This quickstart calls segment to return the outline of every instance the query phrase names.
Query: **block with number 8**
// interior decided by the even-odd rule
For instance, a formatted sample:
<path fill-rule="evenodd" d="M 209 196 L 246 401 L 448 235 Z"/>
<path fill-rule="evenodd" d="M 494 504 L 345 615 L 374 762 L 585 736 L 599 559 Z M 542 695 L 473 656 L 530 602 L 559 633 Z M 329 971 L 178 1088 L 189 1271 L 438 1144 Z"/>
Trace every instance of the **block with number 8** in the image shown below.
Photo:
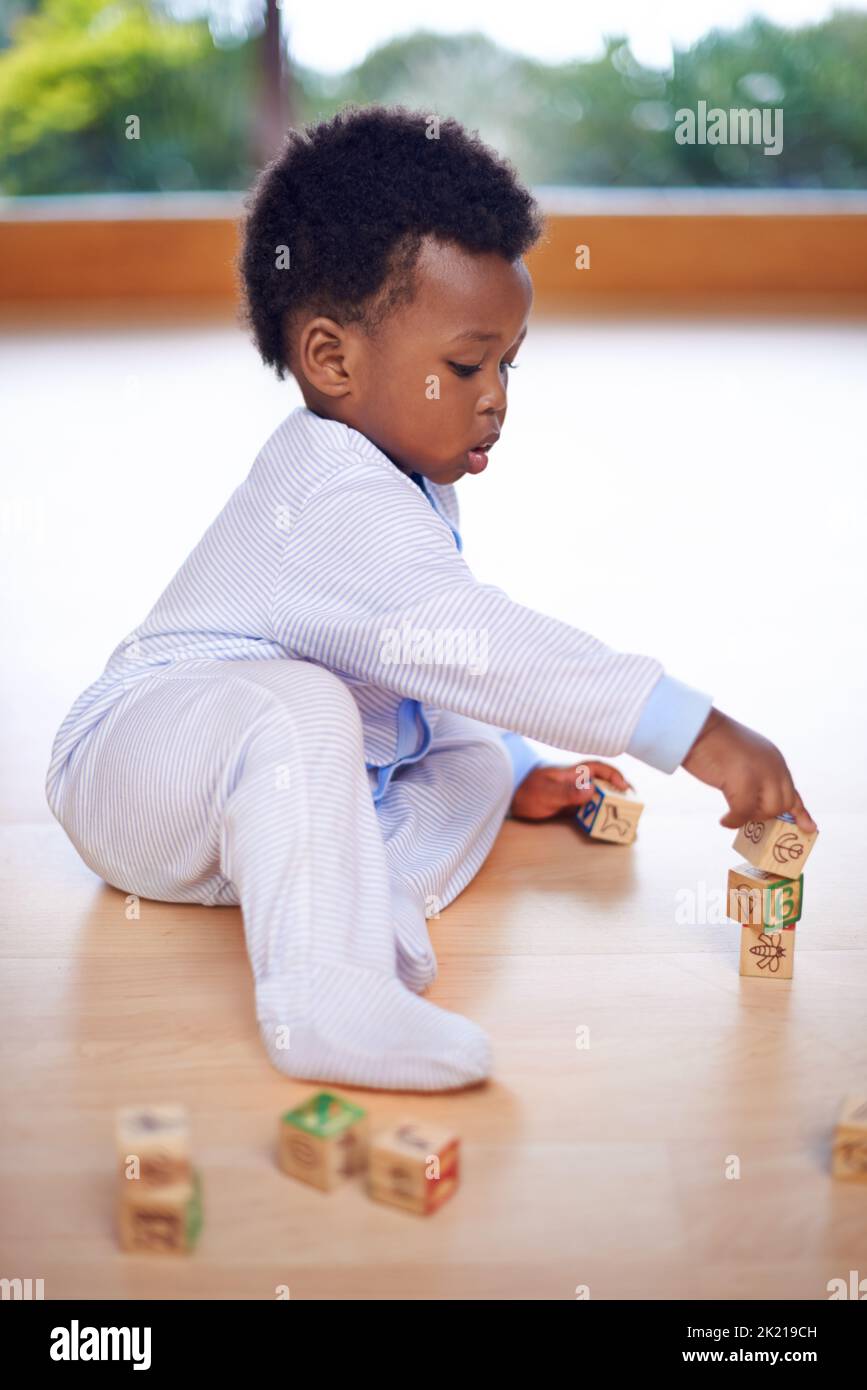
<path fill-rule="evenodd" d="M 818 832 L 803 832 L 788 812 L 780 816 L 763 821 L 751 820 L 741 827 L 733 844 L 733 848 L 755 867 L 792 879 L 798 878 L 817 838 Z"/>

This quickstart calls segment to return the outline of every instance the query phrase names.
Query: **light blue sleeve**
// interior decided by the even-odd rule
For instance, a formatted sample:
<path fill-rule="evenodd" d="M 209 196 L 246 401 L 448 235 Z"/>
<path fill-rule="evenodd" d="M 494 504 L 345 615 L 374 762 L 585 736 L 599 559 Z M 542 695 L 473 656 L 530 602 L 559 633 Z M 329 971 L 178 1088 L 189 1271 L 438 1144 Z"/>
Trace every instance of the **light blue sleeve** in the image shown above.
<path fill-rule="evenodd" d="M 501 732 L 500 736 L 511 758 L 513 769 L 513 792 L 516 791 L 531 770 L 546 761 L 544 757 L 540 757 L 521 735 L 510 732 Z"/>
<path fill-rule="evenodd" d="M 703 726 L 713 704 L 713 697 L 664 674 L 653 688 L 625 751 L 631 755 L 664 772 L 671 773 L 681 764 Z"/>

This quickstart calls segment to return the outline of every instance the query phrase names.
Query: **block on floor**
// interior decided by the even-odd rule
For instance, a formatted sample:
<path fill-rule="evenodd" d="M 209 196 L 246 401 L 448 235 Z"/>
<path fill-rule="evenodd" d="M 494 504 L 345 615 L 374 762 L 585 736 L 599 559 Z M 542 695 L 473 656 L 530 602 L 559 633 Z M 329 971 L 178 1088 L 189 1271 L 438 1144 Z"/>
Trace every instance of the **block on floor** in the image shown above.
<path fill-rule="evenodd" d="M 604 779 L 594 778 L 592 798 L 577 810 L 575 819 L 580 828 L 592 838 L 624 845 L 631 844 L 635 839 L 639 818 L 645 806 L 629 793 L 619 791 Z"/>
<path fill-rule="evenodd" d="M 452 1131 L 407 1118 L 377 1134 L 372 1142 L 369 1157 L 369 1193 L 377 1200 L 422 1214 L 429 1214 L 438 1209 L 456 1191 L 459 1178 L 459 1139 Z"/>
<path fill-rule="evenodd" d="M 129 1253 L 166 1254 L 189 1253 L 196 1245 L 202 1226 L 202 1185 L 200 1173 L 194 1168 L 190 1180 L 157 1187 L 143 1185 L 139 1180 L 121 1178 L 119 1184 L 118 1219 L 121 1247 Z"/>
<path fill-rule="evenodd" d="M 741 926 L 740 975 L 754 978 L 791 979 L 793 974 L 794 952 L 796 927 L 787 927 L 774 932 L 766 932 L 761 927 Z"/>
<path fill-rule="evenodd" d="M 122 1181 L 129 1179 L 137 1181 L 144 1187 L 162 1187 L 191 1182 L 192 1176 L 189 1120 L 186 1108 L 180 1105 L 141 1105 L 121 1108 L 117 1113 L 115 1133 Z"/>
<path fill-rule="evenodd" d="M 365 1111 L 331 1092 L 321 1092 L 310 1096 L 299 1106 L 285 1113 L 280 1119 L 278 1143 L 279 1162 L 283 1171 L 324 1191 L 331 1191 L 346 1179 L 365 1167 L 367 1147 L 367 1121 Z"/>
<path fill-rule="evenodd" d="M 850 1095 L 844 1099 L 834 1133 L 832 1155 L 832 1175 L 839 1179 L 867 1182 L 867 1095 Z"/>

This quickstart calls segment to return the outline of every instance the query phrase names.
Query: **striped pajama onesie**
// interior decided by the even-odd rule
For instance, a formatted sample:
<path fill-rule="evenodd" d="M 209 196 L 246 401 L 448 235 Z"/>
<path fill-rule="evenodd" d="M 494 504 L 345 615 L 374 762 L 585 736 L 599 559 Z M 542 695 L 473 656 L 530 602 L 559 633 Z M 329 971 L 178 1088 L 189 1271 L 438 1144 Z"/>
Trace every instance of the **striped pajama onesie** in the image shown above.
<path fill-rule="evenodd" d="M 489 1040 L 477 1026 L 418 997 L 437 972 L 426 921 L 467 886 L 492 847 L 516 786 L 537 759 L 520 736 L 610 756 L 626 750 L 669 772 L 679 764 L 708 714 L 711 698 L 669 678 L 651 656 L 615 652 L 585 632 L 512 602 L 499 588 L 476 582 L 462 557 L 455 489 L 402 473 L 365 435 L 299 406 L 281 425 L 144 621 L 113 652 L 102 675 L 77 698 L 55 736 L 46 782 L 48 804 L 86 864 L 121 891 L 164 901 L 241 905 L 262 1040 L 274 1065 L 294 1077 L 403 1089 L 447 1089 L 479 1080 L 490 1072 Z"/>

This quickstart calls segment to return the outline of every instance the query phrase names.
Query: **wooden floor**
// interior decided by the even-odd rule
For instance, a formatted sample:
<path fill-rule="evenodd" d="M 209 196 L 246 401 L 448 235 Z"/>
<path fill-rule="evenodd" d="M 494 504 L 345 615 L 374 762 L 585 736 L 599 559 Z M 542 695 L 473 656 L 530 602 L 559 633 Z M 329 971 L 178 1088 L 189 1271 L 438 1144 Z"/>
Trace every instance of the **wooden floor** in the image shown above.
<path fill-rule="evenodd" d="M 248 448 L 291 403 L 260 384 L 229 327 L 157 334 L 94 332 L 86 344 L 40 327 L 7 345 L 12 475 L 5 488 L 26 504 L 9 519 L 4 578 L 16 594 L 0 635 L 14 657 L 2 695 L 5 789 L 0 796 L 3 1132 L 0 1141 L 0 1277 L 44 1278 L 46 1297 L 272 1299 L 281 1284 L 297 1299 L 457 1298 L 570 1299 L 586 1284 L 593 1298 L 825 1299 L 830 1278 L 867 1277 L 867 1187 L 830 1179 L 830 1133 L 844 1093 L 867 1090 L 867 939 L 863 895 L 865 733 L 862 552 L 853 549 L 863 513 L 864 442 L 857 396 L 844 385 L 864 327 L 662 326 L 543 327 L 511 446 L 491 468 L 492 524 L 479 491 L 469 495 L 463 538 L 483 577 L 628 649 L 650 651 L 783 746 L 822 833 L 809 863 L 793 981 L 740 979 L 737 926 L 719 919 L 733 836 L 719 827 L 722 799 L 680 772 L 669 778 L 627 758 L 618 759 L 648 805 L 631 849 L 589 843 L 567 825 L 506 825 L 492 855 L 471 887 L 431 925 L 441 973 L 428 997 L 479 1022 L 493 1039 L 494 1080 L 467 1093 L 424 1097 L 346 1090 L 383 1123 L 405 1111 L 455 1126 L 463 1138 L 464 1178 L 456 1199 L 428 1220 L 373 1204 L 356 1184 L 328 1197 L 282 1176 L 273 1159 L 278 1114 L 307 1092 L 272 1069 L 258 1040 L 239 912 L 143 902 L 140 921 L 126 920 L 124 896 L 94 878 L 50 818 L 40 790 L 52 734 L 71 701 L 154 600 L 253 457 Z M 205 1184 L 206 1224 L 196 1255 L 176 1260 L 121 1256 L 114 1237 L 113 1108 L 146 1100 L 187 1102 Z M 562 446 L 544 521 L 524 528 L 518 459 L 541 422 L 535 465 L 573 416 L 543 410 L 566 351 L 589 373 L 581 432 L 622 461 L 625 475 L 588 470 L 589 524 Z M 736 552 L 737 508 L 726 499 L 754 479 L 754 505 L 766 507 L 761 461 L 776 438 L 796 495 L 776 508 L 782 526 L 810 519 L 803 549 Z M 158 436 L 183 415 L 183 392 L 196 392 L 203 360 L 216 379 L 218 413 L 236 379 L 235 436 L 199 416 L 200 439 Z M 690 492 L 685 463 L 702 413 L 708 419 L 725 364 L 737 359 L 755 390 L 701 435 Z M 619 547 L 620 572 L 592 583 L 580 536 Z M 640 399 L 605 443 L 615 368 Z M 773 600 L 745 628 L 744 581 L 774 584 Z M 765 630 L 767 659 L 739 667 L 745 632 Z M 666 381 L 684 408 L 646 416 Z M 572 482 L 575 512 L 564 516 L 554 500 Z M 173 483 L 172 504 L 161 525 L 157 497 Z M 61 400 L 46 411 L 40 393 L 55 381 Z M 655 565 L 648 521 L 664 541 Z M 169 399 L 168 418 L 149 408 L 151 398 Z M 96 402 L 94 372 L 108 383 Z"/>
<path fill-rule="evenodd" d="M 374 1204 L 357 1183 L 327 1196 L 281 1175 L 273 1154 L 278 1113 L 308 1091 L 271 1069 L 257 1038 L 239 911 L 143 903 L 140 921 L 127 922 L 123 895 L 96 883 L 52 826 L 4 829 L 4 901 L 16 905 L 3 939 L 4 1133 L 0 1169 L 4 1206 L 2 1272 L 45 1280 L 46 1297 L 271 1298 L 285 1284 L 294 1298 L 572 1299 L 577 1285 L 589 1285 L 592 1298 L 825 1298 L 827 1280 L 867 1267 L 867 1187 L 831 1181 L 828 1146 L 838 1101 L 847 1088 L 865 1088 L 867 969 L 859 872 L 865 820 L 826 816 L 822 832 L 835 853 L 814 855 L 792 982 L 739 978 L 737 926 L 680 924 L 694 891 L 698 917 L 724 879 L 731 856 L 698 818 L 655 814 L 649 807 L 632 849 L 593 844 L 565 825 L 538 827 L 508 823 L 477 881 L 431 926 L 442 972 L 428 997 L 478 1020 L 493 1038 L 494 1080 L 473 1091 L 430 1098 L 345 1090 L 383 1124 L 403 1111 L 456 1126 L 464 1142 L 464 1182 L 453 1201 L 428 1220 Z M 188 1103 L 206 1186 L 206 1224 L 197 1254 L 187 1259 L 128 1257 L 117 1252 L 113 1229 L 112 1110 L 120 1104 L 152 1099 Z M 589 1029 L 589 1047 L 576 1048 L 577 1029 Z M 734 1155 L 741 1178 L 725 1177 Z"/>

